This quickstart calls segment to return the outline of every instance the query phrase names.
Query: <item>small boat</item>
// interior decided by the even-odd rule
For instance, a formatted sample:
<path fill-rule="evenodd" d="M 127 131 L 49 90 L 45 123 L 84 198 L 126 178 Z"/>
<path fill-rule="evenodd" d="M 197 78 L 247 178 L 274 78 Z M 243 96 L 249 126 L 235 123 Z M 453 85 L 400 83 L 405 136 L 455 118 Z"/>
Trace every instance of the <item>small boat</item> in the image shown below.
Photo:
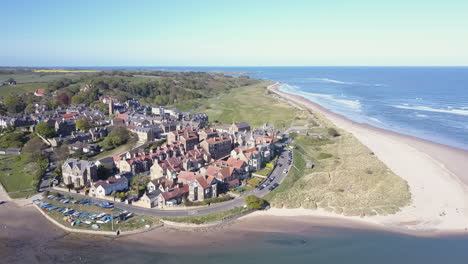
<path fill-rule="evenodd" d="M 90 227 L 93 229 L 98 229 L 101 227 L 98 225 L 94 224 Z"/>
<path fill-rule="evenodd" d="M 75 222 L 71 222 L 71 226 L 74 226 L 75 224 Z"/>
<path fill-rule="evenodd" d="M 106 222 L 104 221 L 99 220 L 97 221 L 96 222 L 96 223 L 103 224 Z"/>
<path fill-rule="evenodd" d="M 89 225 L 93 224 L 92 223 L 92 222 L 88 220 L 82 222 Z"/>

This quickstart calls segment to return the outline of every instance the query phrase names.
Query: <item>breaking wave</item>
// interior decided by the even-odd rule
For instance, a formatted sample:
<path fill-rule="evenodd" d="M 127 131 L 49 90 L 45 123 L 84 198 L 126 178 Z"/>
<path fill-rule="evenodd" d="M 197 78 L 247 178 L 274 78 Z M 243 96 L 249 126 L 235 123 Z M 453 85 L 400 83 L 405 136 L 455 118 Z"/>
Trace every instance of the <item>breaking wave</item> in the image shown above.
<path fill-rule="evenodd" d="M 425 106 L 410 106 L 406 104 L 402 105 L 393 105 L 393 107 L 402 109 L 417 110 L 421 111 L 434 112 L 452 114 L 468 116 L 468 110 L 462 109 L 446 108 L 448 109 L 433 108 Z"/>

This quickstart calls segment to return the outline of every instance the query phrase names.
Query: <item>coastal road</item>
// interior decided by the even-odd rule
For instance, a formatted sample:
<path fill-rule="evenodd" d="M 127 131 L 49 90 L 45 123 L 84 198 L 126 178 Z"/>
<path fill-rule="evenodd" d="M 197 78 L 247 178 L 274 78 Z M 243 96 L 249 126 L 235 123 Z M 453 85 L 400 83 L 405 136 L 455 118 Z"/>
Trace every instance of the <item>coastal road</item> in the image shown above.
<path fill-rule="evenodd" d="M 268 186 L 262 190 L 256 189 L 246 192 L 232 200 L 220 203 L 213 204 L 208 206 L 185 210 L 148 208 L 144 208 L 131 205 L 121 202 L 114 202 L 115 207 L 131 212 L 138 215 L 150 215 L 160 217 L 179 217 L 188 216 L 205 215 L 225 211 L 236 208 L 241 207 L 245 204 L 245 197 L 249 195 L 254 195 L 260 197 L 267 195 L 271 190 L 267 189 L 275 183 L 280 184 L 288 174 L 283 172 L 286 168 L 288 172 L 290 168 L 288 164 L 290 150 L 283 150 L 280 154 L 280 156 L 277 161 L 276 166 L 270 175 L 270 178 L 274 178 L 271 182 L 267 179 Z M 57 192 L 63 195 L 70 196 L 75 198 L 91 200 L 97 202 L 110 202 L 107 200 L 92 197 L 85 195 L 60 191 L 50 188 L 48 190 L 52 192 Z"/>

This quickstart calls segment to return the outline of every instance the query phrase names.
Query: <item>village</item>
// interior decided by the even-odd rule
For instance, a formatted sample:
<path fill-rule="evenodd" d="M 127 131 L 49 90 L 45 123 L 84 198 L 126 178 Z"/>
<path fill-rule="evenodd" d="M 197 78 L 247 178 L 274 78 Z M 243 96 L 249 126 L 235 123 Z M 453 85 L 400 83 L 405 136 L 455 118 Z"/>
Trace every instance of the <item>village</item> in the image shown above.
<path fill-rule="evenodd" d="M 279 142 L 282 137 L 273 125 L 266 124 L 258 128 L 253 128 L 246 122 L 227 124 L 211 123 L 205 113 L 182 112 L 174 108 L 152 107 L 141 105 L 139 101 L 134 99 L 123 102 L 111 97 L 101 96 L 98 101 L 108 106 L 107 112 L 85 105 L 72 105 L 47 112 L 47 106 L 35 104 L 35 113 L 28 115 L 0 117 L 0 127 L 4 129 L 12 126 L 19 129 L 36 133 L 48 147 L 42 151 L 50 154 L 66 149 L 64 161 L 51 161 L 47 172 L 39 184 L 40 190 L 66 192 L 112 201 L 116 201 L 138 207 L 163 209 L 181 209 L 191 206 L 199 206 L 228 201 L 249 190 L 265 188 L 271 181 L 266 181 L 275 164 Z M 131 148 L 119 153 L 106 151 L 104 141 L 117 131 L 128 136 L 127 142 L 133 140 Z M 49 137 L 39 135 L 36 130 L 41 123 L 46 124 L 54 130 L 53 136 Z M 33 95 L 40 97 L 47 96 L 44 90 L 38 88 Z M 19 149 L 3 149 L 5 153 L 19 152 Z M 270 191 L 279 186 L 271 184 Z M 87 126 L 77 125 L 84 122 Z"/>

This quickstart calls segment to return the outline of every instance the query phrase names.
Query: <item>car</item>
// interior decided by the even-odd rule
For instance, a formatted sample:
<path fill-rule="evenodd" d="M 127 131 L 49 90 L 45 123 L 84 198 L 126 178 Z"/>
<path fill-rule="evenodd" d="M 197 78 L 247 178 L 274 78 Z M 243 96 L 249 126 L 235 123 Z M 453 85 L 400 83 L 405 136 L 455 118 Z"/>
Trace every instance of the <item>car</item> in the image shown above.
<path fill-rule="evenodd" d="M 265 187 L 262 185 L 258 186 L 259 191 L 260 190 L 263 190 Z"/>
<path fill-rule="evenodd" d="M 282 164 L 280 163 L 277 165 L 280 167 L 282 167 Z"/>
<path fill-rule="evenodd" d="M 270 192 L 271 191 L 278 187 L 279 185 L 280 184 L 277 183 L 273 184 L 273 185 L 269 187 Z"/>
<path fill-rule="evenodd" d="M 271 183 L 275 178 L 274 176 L 273 176 L 268 179 Z"/>
<path fill-rule="evenodd" d="M 0 199 L 0 204 L 2 204 L 7 203 L 5 201 L 1 200 Z"/>
<path fill-rule="evenodd" d="M 286 169 L 282 172 L 285 174 L 289 173 L 288 172 L 288 170 Z"/>

